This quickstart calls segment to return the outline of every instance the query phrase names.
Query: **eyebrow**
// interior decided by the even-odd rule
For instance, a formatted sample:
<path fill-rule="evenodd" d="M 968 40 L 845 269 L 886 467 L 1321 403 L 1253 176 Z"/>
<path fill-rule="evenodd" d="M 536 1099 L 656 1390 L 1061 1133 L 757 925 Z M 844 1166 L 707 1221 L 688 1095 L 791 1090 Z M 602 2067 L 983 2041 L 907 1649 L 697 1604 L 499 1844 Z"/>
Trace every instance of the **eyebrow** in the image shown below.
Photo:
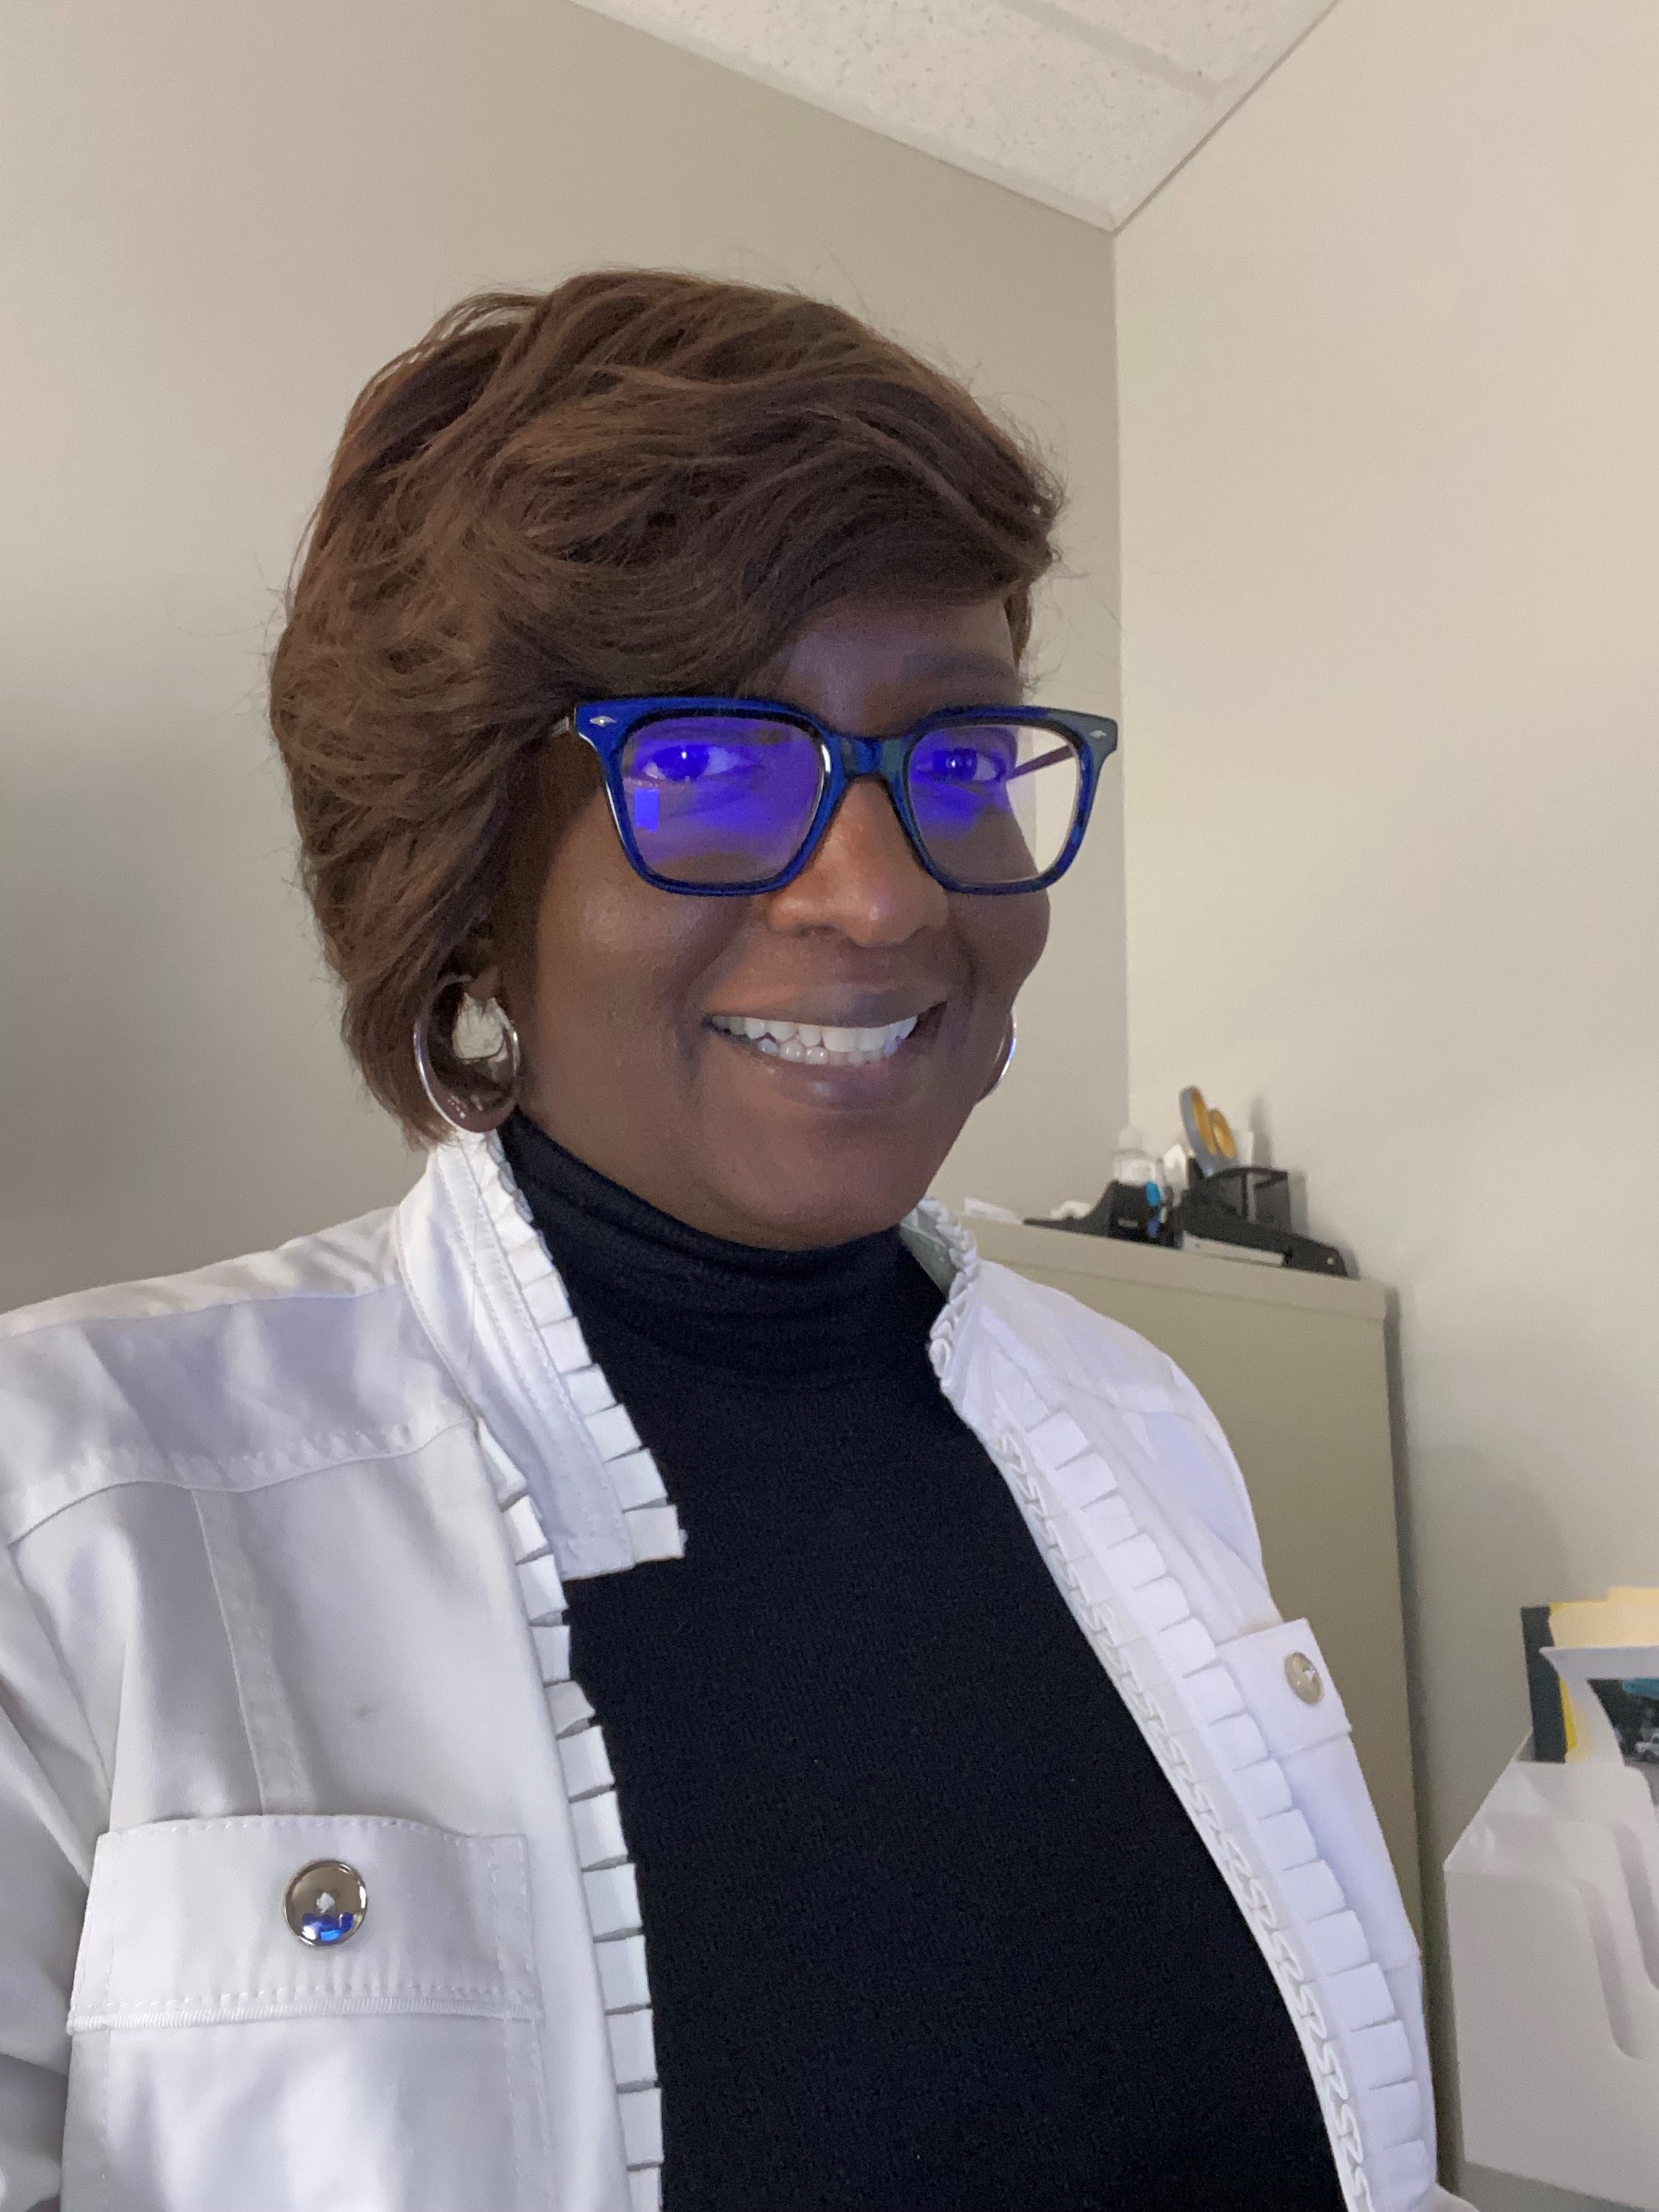
<path fill-rule="evenodd" d="M 1018 701 L 1024 700 L 1024 684 L 1018 670 L 1008 661 L 991 653 L 969 649 L 923 649 L 905 656 L 899 666 L 903 677 L 947 679 L 957 678 L 990 678 Z"/>

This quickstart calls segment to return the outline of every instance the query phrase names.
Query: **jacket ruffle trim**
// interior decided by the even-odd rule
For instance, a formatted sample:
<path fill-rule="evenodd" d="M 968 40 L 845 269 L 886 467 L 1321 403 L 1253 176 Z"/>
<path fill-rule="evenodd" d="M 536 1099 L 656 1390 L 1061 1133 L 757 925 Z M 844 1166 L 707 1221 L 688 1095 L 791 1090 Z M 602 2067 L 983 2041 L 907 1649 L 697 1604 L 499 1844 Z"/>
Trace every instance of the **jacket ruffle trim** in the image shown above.
<path fill-rule="evenodd" d="M 663 2127 L 644 1940 L 635 1869 L 628 1852 L 605 1736 L 588 1699 L 570 1673 L 570 1634 L 561 1577 L 533 1499 L 516 1471 L 484 1433 L 484 1449 L 513 1556 L 562 1772 L 598 1972 L 621 2118 L 633 2212 L 659 2212 Z"/>
<path fill-rule="evenodd" d="M 1226 1656 L 1196 1616 L 1155 1540 L 1139 1527 L 1109 1465 L 1071 1413 L 1042 1391 L 1042 1376 L 1024 1373 L 1008 1428 L 981 1439 L 1006 1477 L 1064 1595 L 1217 1864 L 1276 1978 L 1310 2063 L 1347 2203 L 1358 2212 L 1410 2212 L 1435 2197 L 1435 2171 L 1413 2046 L 1364 1929 L 1298 1808 L 1285 1766 L 1271 1754 Z M 976 1279 L 981 1263 L 970 1234 L 931 1200 L 915 1228 L 961 1256 L 960 1284 Z M 935 1371 L 946 1377 L 967 1301 L 953 1296 L 936 1322 L 931 1348 Z M 1197 1725 L 1171 1729 L 1158 1698 L 1160 1671 Z"/>
<path fill-rule="evenodd" d="M 929 1358 L 934 1375 L 943 1382 L 955 1354 L 957 1336 L 963 1327 L 981 1277 L 981 1261 L 976 1243 L 950 1210 L 936 1199 L 924 1198 L 902 1224 L 902 1235 L 922 1266 L 945 1293 L 945 1301 L 930 1331 Z"/>
<path fill-rule="evenodd" d="M 538 1338 L 592 1443 L 627 1532 L 633 1564 L 680 1557 L 684 1546 L 681 1527 L 653 1456 L 642 1445 L 626 1409 L 617 1402 L 601 1369 L 592 1359 L 563 1285 L 533 1220 L 530 1206 L 514 1181 L 499 1139 L 492 1137 L 477 1153 L 477 1174 L 482 1198 Z"/>
<path fill-rule="evenodd" d="M 571 1636 L 560 1571 L 534 1499 L 523 1478 L 484 1433 L 484 1450 L 515 1565 L 568 1801 L 617 2094 L 632 2212 L 660 2212 L 663 2148 L 661 2106 L 641 1913 L 603 1729 L 571 1669 Z M 495 1140 L 479 1162 L 486 1207 L 549 1355 L 591 1435 L 629 1531 L 634 1563 L 681 1556 L 683 1538 L 659 1472 L 589 1353 L 561 1280 Z"/>

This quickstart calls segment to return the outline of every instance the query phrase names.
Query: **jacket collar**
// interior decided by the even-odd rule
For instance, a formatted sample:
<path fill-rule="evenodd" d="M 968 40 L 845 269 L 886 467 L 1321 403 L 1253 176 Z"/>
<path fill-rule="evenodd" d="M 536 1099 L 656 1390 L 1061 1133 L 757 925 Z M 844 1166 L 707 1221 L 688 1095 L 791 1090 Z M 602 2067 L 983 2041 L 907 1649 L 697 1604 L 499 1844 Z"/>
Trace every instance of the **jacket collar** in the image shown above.
<path fill-rule="evenodd" d="M 569 1580 L 617 1571 L 645 1559 L 678 1556 L 682 1535 L 659 1472 L 587 1349 L 556 1271 L 495 1139 L 464 1134 L 434 1149 L 422 1177 L 395 1212 L 392 1233 L 399 1267 L 422 1325 L 483 1431 L 516 1466 L 534 1498 L 562 1576 Z M 929 1340 L 933 1369 L 954 1403 L 977 1301 L 980 1261 L 970 1237 L 940 1205 L 927 1200 L 902 1224 L 906 1241 L 946 1297 Z"/>
<path fill-rule="evenodd" d="M 598 1403 L 597 1376 L 550 1262 L 507 1170 L 498 1145 L 465 1135 L 434 1149 L 422 1177 L 395 1212 L 393 1234 L 398 1264 L 422 1324 L 482 1428 L 521 1472 L 534 1497 L 562 1575 L 574 1577 L 611 1572 L 634 1561 L 617 1485 L 606 1474 L 605 1443 L 617 1441 L 617 1422 L 595 1429 L 595 1417 L 608 1410 L 627 1420 L 605 1389 L 609 1408 Z"/>

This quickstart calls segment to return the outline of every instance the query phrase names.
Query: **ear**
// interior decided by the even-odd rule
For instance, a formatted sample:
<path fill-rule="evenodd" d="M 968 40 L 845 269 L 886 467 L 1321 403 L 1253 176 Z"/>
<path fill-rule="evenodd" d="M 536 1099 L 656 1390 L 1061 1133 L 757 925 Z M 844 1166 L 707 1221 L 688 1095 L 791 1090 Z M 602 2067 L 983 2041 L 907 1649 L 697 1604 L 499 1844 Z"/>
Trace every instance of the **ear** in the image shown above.
<path fill-rule="evenodd" d="M 501 981 L 501 973 L 500 963 L 492 959 L 489 964 L 476 973 L 465 986 L 466 994 L 480 1005 L 499 998 Z"/>

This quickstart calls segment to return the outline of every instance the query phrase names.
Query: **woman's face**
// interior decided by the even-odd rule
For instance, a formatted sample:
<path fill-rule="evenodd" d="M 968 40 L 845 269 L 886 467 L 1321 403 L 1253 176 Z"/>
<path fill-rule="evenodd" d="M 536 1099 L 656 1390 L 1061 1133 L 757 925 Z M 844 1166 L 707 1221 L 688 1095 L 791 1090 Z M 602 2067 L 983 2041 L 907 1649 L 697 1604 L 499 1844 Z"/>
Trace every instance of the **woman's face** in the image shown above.
<path fill-rule="evenodd" d="M 501 990 L 521 1036 L 520 1103 L 553 1139 L 613 1181 L 697 1230 L 757 1246 L 793 1248 L 832 1244 L 893 1225 L 920 1199 L 999 1066 L 1016 994 L 1042 951 L 1048 923 L 1046 896 L 975 896 L 948 893 L 919 867 L 883 787 L 863 780 L 851 786 L 810 865 L 783 890 L 748 898 L 694 897 L 662 891 L 640 879 L 624 857 L 601 791 L 586 803 L 553 853 L 521 957 L 506 967 Z M 812 623 L 755 691 L 798 706 L 850 734 L 892 735 L 945 705 L 1016 703 L 1021 687 L 1000 601 L 960 608 L 848 601 Z M 799 1061 L 740 1032 L 743 1020 L 870 1030 L 915 1021 L 898 1048 L 866 1064 Z"/>

